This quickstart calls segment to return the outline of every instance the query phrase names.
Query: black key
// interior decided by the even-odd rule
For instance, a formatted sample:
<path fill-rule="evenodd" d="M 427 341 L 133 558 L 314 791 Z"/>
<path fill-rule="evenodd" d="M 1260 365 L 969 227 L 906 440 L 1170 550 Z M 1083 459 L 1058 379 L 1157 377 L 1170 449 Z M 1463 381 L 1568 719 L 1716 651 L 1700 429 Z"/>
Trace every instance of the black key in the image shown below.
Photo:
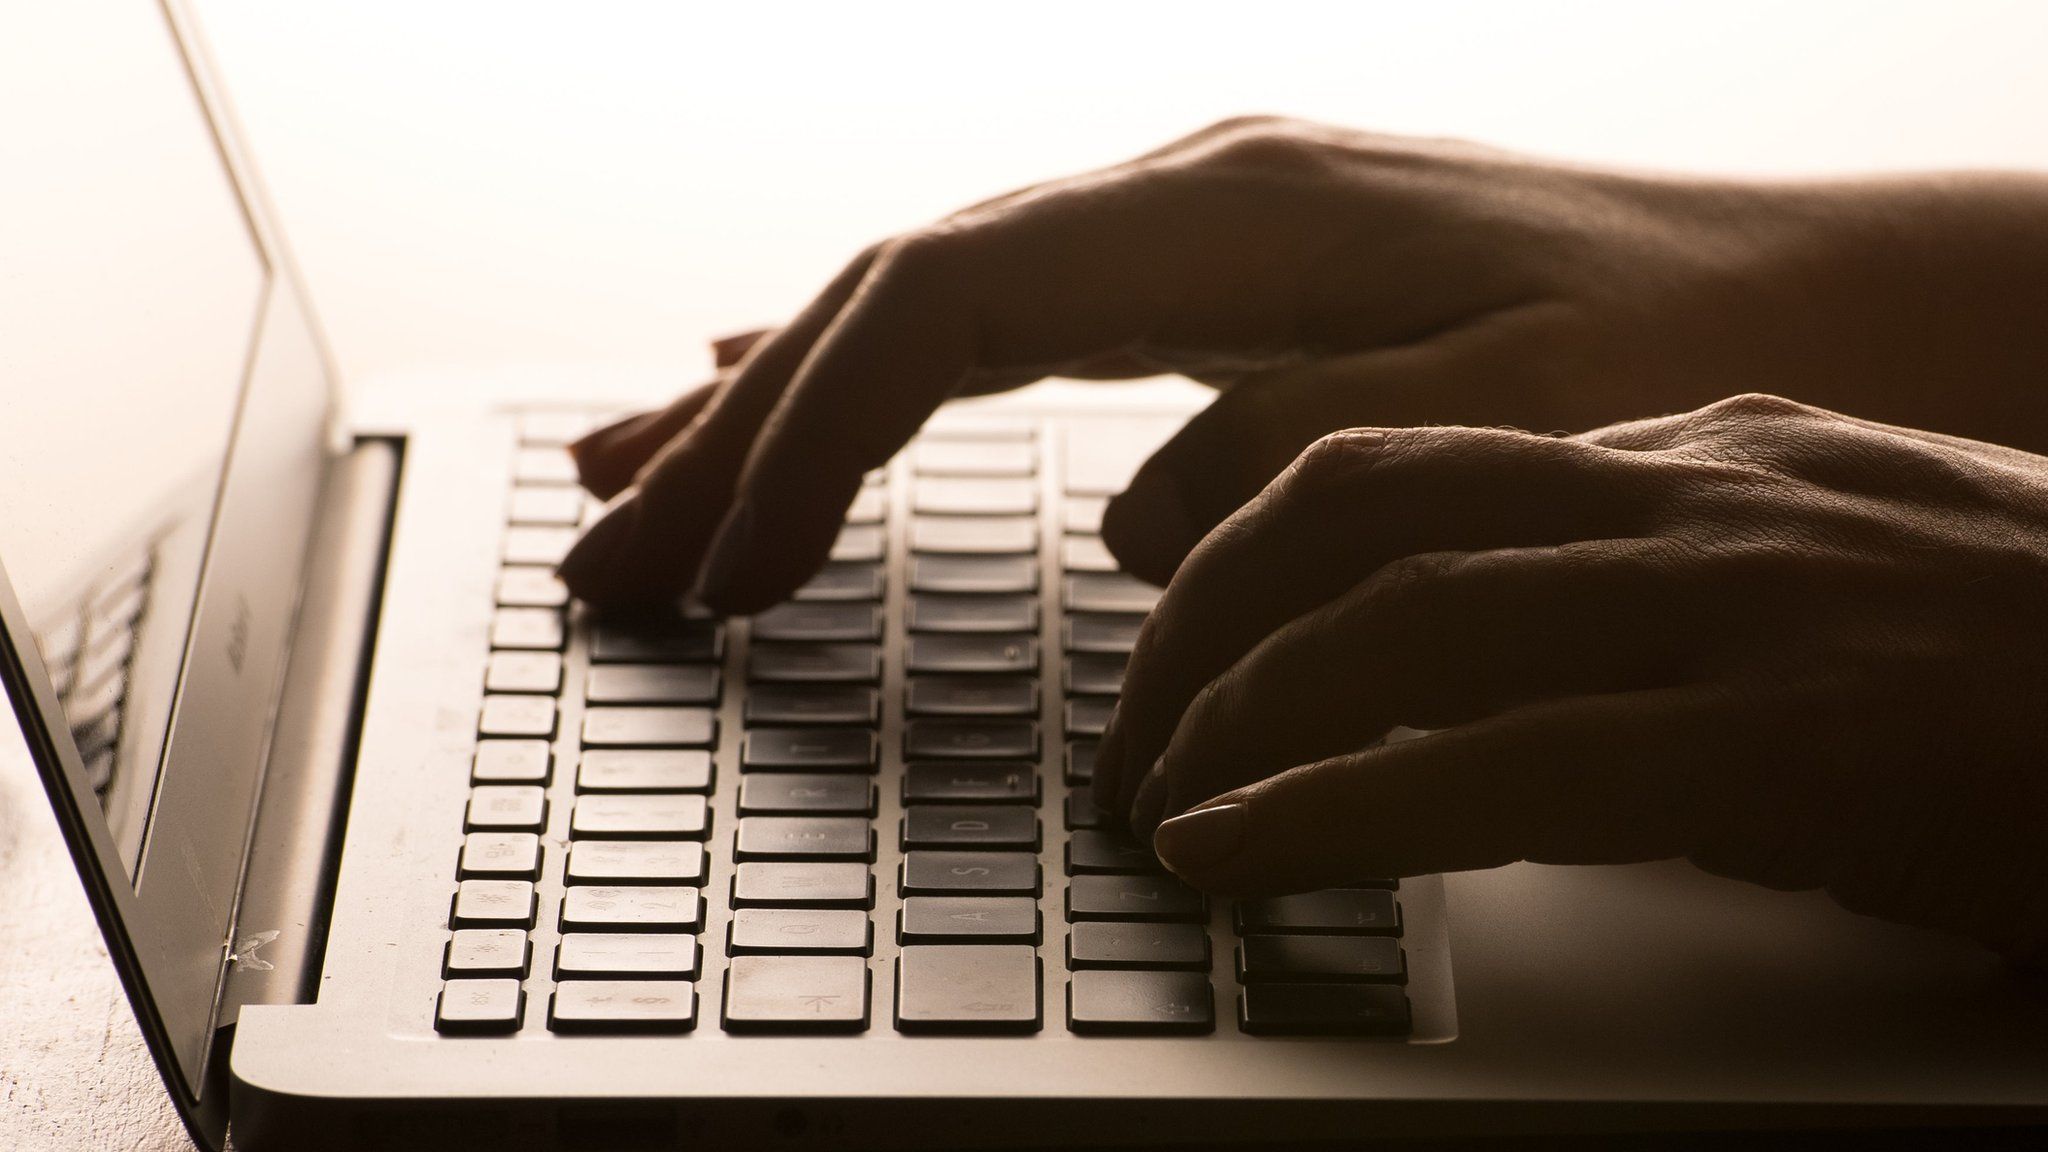
<path fill-rule="evenodd" d="M 862 602 L 797 602 L 782 603 L 753 617 L 752 634 L 756 640 L 811 642 L 863 642 L 880 640 L 882 628 L 882 609 L 878 604 Z"/>
<path fill-rule="evenodd" d="M 1064 530 L 1069 533 L 1091 535 L 1100 533 L 1104 513 L 1106 509 L 1107 498 L 1102 496 L 1067 496 L 1063 502 L 1063 516 Z"/>
<path fill-rule="evenodd" d="M 953 633 L 983 633 L 992 632 L 1035 633 L 1039 625 L 1038 603 L 1035 598 L 1024 596 L 951 595 L 936 593 L 926 593 L 910 597 L 908 609 L 908 628 L 914 632 Z"/>
<path fill-rule="evenodd" d="M 1116 704 L 1115 698 L 1099 697 L 1075 697 L 1068 700 L 1065 706 L 1065 733 L 1071 737 L 1084 737 L 1099 738 L 1105 731 Z"/>
<path fill-rule="evenodd" d="M 670 933 L 568 933 L 562 937 L 556 952 L 555 979 L 695 979 L 698 969 L 698 946 L 694 935 Z"/>
<path fill-rule="evenodd" d="M 735 843 L 738 858 L 744 860 L 850 860 L 871 861 L 874 853 L 874 831 L 865 819 L 854 817 L 783 817 L 749 816 L 740 819 Z"/>
<path fill-rule="evenodd" d="M 1411 1030 L 1411 1009 L 1405 993 L 1398 987 L 1364 984 L 1262 984 L 1246 987 L 1240 997 L 1240 1028 L 1244 1033 L 1264 1035 L 1294 1034 L 1401 1035 Z"/>
<path fill-rule="evenodd" d="M 877 739 L 871 731 L 864 729 L 806 728 L 755 728 L 745 734 L 742 753 L 743 770 L 830 770 L 864 772 L 874 771 L 877 761 Z"/>
<path fill-rule="evenodd" d="M 551 569 L 564 559 L 578 537 L 578 530 L 572 527 L 554 526 L 517 526 L 506 529 L 500 557 L 509 565 L 543 566 Z"/>
<path fill-rule="evenodd" d="M 1159 872 L 1162 868 L 1151 849 L 1126 836 L 1100 830 L 1082 830 L 1072 833 L 1067 848 L 1067 870 L 1070 875 L 1089 874 L 1146 874 Z"/>
<path fill-rule="evenodd" d="M 1114 696 L 1120 693 L 1128 662 L 1128 655 L 1116 653 L 1077 653 L 1067 657 L 1065 663 L 1065 678 L 1066 690 L 1069 694 Z"/>
<path fill-rule="evenodd" d="M 906 765 L 901 794 L 905 803 L 993 803 L 1012 802 L 1037 804 L 1039 791 L 1038 775 L 1029 763 L 963 762 L 919 762 Z"/>
<path fill-rule="evenodd" d="M 1128 655 L 1133 651 L 1144 620 L 1142 615 L 1120 614 L 1071 614 L 1064 623 L 1064 647 L 1069 652 L 1116 654 Z"/>
<path fill-rule="evenodd" d="M 541 848 L 538 835 L 520 832 L 473 832 L 466 835 L 461 853 L 459 873 L 462 879 L 537 879 L 540 870 Z"/>
<path fill-rule="evenodd" d="M 1028 897 L 971 896 L 967 897 L 912 896 L 904 899 L 899 922 L 901 944 L 993 943 L 1012 942 L 1036 945 L 1039 935 L 1039 915 L 1036 901 Z"/>
<path fill-rule="evenodd" d="M 500 977 L 523 979 L 529 967 L 530 949 L 526 933 L 518 929 L 463 929 L 453 932 L 444 955 L 444 976 L 451 978 L 479 978 Z"/>
<path fill-rule="evenodd" d="M 1038 823 L 1034 809 L 1022 806 L 951 806 L 915 805 L 907 808 L 902 824 L 902 841 L 904 849 L 972 847 L 1037 849 L 1038 844 Z"/>
<path fill-rule="evenodd" d="M 708 747 L 716 744 L 717 728 L 715 713 L 705 708 L 649 707 L 636 708 L 591 706 L 585 710 L 581 740 L 586 747 Z"/>
<path fill-rule="evenodd" d="M 450 920 L 452 928 L 529 928 L 535 923 L 537 900 L 534 886 L 530 881 L 517 880 L 466 879 L 459 882 Z"/>
<path fill-rule="evenodd" d="M 1070 612 L 1138 614 L 1148 613 L 1156 604 L 1163 590 L 1129 574 L 1120 572 L 1102 573 L 1087 572 L 1070 574 L 1064 578 L 1064 605 Z"/>
<path fill-rule="evenodd" d="M 849 524 L 842 527 L 828 554 L 829 561 L 838 562 L 877 562 L 883 559 L 886 548 L 886 534 L 878 524 Z"/>
<path fill-rule="evenodd" d="M 640 840 L 703 840 L 709 835 L 710 816 L 706 798 L 700 794 L 599 794 L 579 796 L 572 810 L 570 832 L 572 839 Z"/>
<path fill-rule="evenodd" d="M 744 703 L 744 720 L 749 725 L 873 725 L 879 720 L 879 692 L 873 687 L 845 684 L 764 684 L 750 687 Z"/>
<path fill-rule="evenodd" d="M 565 883 L 571 885 L 702 885 L 706 873 L 706 853 L 703 845 L 695 842 L 652 842 L 581 840 L 572 843 L 565 871 Z"/>
<path fill-rule="evenodd" d="M 925 850 L 908 852 L 905 856 L 900 873 L 900 890 L 903 895 L 1019 895 L 1036 897 L 1040 890 L 1040 872 L 1037 857 L 1033 853 L 990 851 L 974 852 Z"/>
<path fill-rule="evenodd" d="M 1040 705 L 1039 687 L 1036 679 L 978 676 L 912 676 L 906 682 L 905 711 L 912 715 L 967 716 L 1037 716 Z"/>
<path fill-rule="evenodd" d="M 867 908 L 873 904 L 874 886 L 872 875 L 866 864 L 849 862 L 789 862 L 774 861 L 740 863 L 735 870 L 732 892 L 734 906 L 781 906 Z"/>
<path fill-rule="evenodd" d="M 882 657 L 880 647 L 870 644 L 781 643 L 760 643 L 753 646 L 748 657 L 749 678 L 756 681 L 807 683 L 873 683 L 880 679 Z"/>
<path fill-rule="evenodd" d="M 541 787 L 522 785 L 482 785 L 472 789 L 467 809 L 465 829 L 469 831 L 522 831 L 539 832 L 545 823 L 546 811 L 545 791 Z"/>
<path fill-rule="evenodd" d="M 877 806 L 877 789 L 871 780 L 864 776 L 786 773 L 759 773 L 747 776 L 742 781 L 738 804 L 740 814 L 853 814 L 872 817 Z"/>
<path fill-rule="evenodd" d="M 496 693 L 529 693 L 554 694 L 560 690 L 562 678 L 562 663 L 560 653 L 549 651 L 496 651 L 491 654 L 486 667 L 485 684 L 486 691 Z"/>
<path fill-rule="evenodd" d="M 1084 875 L 1073 877 L 1069 883 L 1067 916 L 1070 921 L 1111 920 L 1158 922 L 1204 922 L 1207 918 L 1206 900 L 1201 893 L 1170 877 L 1154 875 Z"/>
<path fill-rule="evenodd" d="M 912 556 L 910 589 L 918 593 L 979 594 L 993 595 L 1032 593 L 1038 589 L 1038 565 L 1035 557 Z"/>
<path fill-rule="evenodd" d="M 904 732 L 904 752 L 907 759 L 991 759 L 1036 760 L 1039 753 L 1038 725 L 1030 721 L 976 721 L 941 719 L 913 719 L 907 723 Z"/>
<path fill-rule="evenodd" d="M 860 1032 L 868 1026 L 869 972 L 866 959 L 856 956 L 762 956 L 734 957 L 727 969 L 723 1026 L 730 1032 Z"/>
<path fill-rule="evenodd" d="M 593 749 L 581 753 L 576 785 L 580 792 L 704 792 L 710 789 L 715 774 L 711 754 L 700 750 L 638 749 Z"/>
<path fill-rule="evenodd" d="M 1244 938 L 1237 951 L 1237 971 L 1240 982 L 1299 981 L 1403 983 L 1406 978 L 1403 952 L 1396 938 L 1383 936 L 1252 936 Z"/>
<path fill-rule="evenodd" d="M 1064 805 L 1065 823 L 1068 830 L 1091 829 L 1103 826 L 1102 815 L 1090 791 L 1079 789 L 1068 793 Z"/>
<path fill-rule="evenodd" d="M 1344 888 L 1238 902 L 1235 923 L 1239 934 L 1338 934 L 1397 935 L 1400 930 L 1399 912 L 1393 893 L 1384 890 Z"/>
<path fill-rule="evenodd" d="M 640 886 L 606 887 L 579 886 L 566 889 L 560 921 L 564 932 L 690 932 L 699 929 L 703 916 L 703 900 L 696 888 L 673 886 Z"/>
<path fill-rule="evenodd" d="M 484 740 L 479 742 L 473 764 L 472 781 L 476 783 L 513 783 L 545 785 L 551 776 L 551 752 L 546 740 Z"/>
<path fill-rule="evenodd" d="M 913 469 L 920 476 L 987 477 L 1029 477 L 1036 468 L 1036 446 L 1028 440 L 1001 441 L 980 439 L 948 440 L 927 440 L 916 443 L 911 450 Z"/>
<path fill-rule="evenodd" d="M 714 663 L 723 657 L 724 630 L 716 621 L 672 618 L 655 621 L 597 623 L 592 627 L 591 660 L 600 663 Z"/>
<path fill-rule="evenodd" d="M 1036 518 L 1031 516 L 1005 517 L 920 516 L 912 521 L 910 545 L 913 551 L 922 554 L 971 555 L 1026 555 L 1036 553 L 1038 545 L 1038 526 Z"/>
<path fill-rule="evenodd" d="M 629 981 L 576 980 L 558 984 L 552 998 L 548 1027 L 559 1033 L 670 1033 L 690 1030 L 696 1025 L 696 995 L 694 985 L 686 982 L 633 980 Z"/>
<path fill-rule="evenodd" d="M 1097 740 L 1068 740 L 1065 751 L 1065 781 L 1071 785 L 1085 785 L 1090 783 L 1093 777 L 1097 750 Z"/>
<path fill-rule="evenodd" d="M 906 946 L 898 956 L 896 1027 L 905 1033 L 1031 1033 L 1041 1029 L 1039 962 L 1033 947 L 1016 945 Z"/>
<path fill-rule="evenodd" d="M 864 910 L 775 907 L 737 908 L 730 926 L 729 951 L 732 955 L 779 953 L 868 955 L 873 944 L 870 919 Z"/>
<path fill-rule="evenodd" d="M 510 978 L 456 979 L 445 983 L 438 1002 L 436 1021 L 437 1031 L 450 1034 L 493 1034 L 514 1032 L 520 1026 L 524 1007 L 524 993 L 519 980 Z"/>
<path fill-rule="evenodd" d="M 535 608 L 561 608 L 567 605 L 569 597 L 566 587 L 550 568 L 533 566 L 509 566 L 501 569 L 496 590 L 496 601 L 500 606 Z"/>
<path fill-rule="evenodd" d="M 720 694 L 720 670 L 710 665 L 619 665 L 593 665 L 586 681 L 585 698 L 591 704 L 632 704 L 699 705 L 716 704 Z"/>
<path fill-rule="evenodd" d="M 793 599 L 803 602 L 876 601 L 883 599 L 886 589 L 885 567 L 879 563 L 830 563 L 793 594 Z"/>
<path fill-rule="evenodd" d="M 922 478 L 914 482 L 912 493 L 912 509 L 919 515 L 996 516 L 1028 516 L 1036 511 L 1038 492 L 1037 481 L 1027 478 L 976 479 L 936 479 Z"/>
<path fill-rule="evenodd" d="M 486 695 L 483 700 L 478 727 L 479 735 L 487 737 L 523 737 L 548 738 L 554 735 L 556 723 L 556 701 L 550 697 L 529 695 Z"/>
<path fill-rule="evenodd" d="M 1200 972 L 1087 970 L 1072 973 L 1069 983 L 1068 1023 L 1072 1032 L 1088 1034 L 1151 1033 L 1200 1034 L 1214 1030 L 1213 1000 L 1208 977 Z"/>
<path fill-rule="evenodd" d="M 1202 926 L 1191 924 L 1119 922 L 1083 922 L 1072 925 L 1068 939 L 1068 963 L 1071 968 L 1182 969 L 1206 971 L 1211 967 L 1208 935 Z"/>
<path fill-rule="evenodd" d="M 915 673 L 962 674 L 1025 674 L 1037 672 L 1038 664 L 1038 646 L 1035 638 L 1025 634 L 914 634 L 908 637 L 905 659 L 906 672 Z"/>

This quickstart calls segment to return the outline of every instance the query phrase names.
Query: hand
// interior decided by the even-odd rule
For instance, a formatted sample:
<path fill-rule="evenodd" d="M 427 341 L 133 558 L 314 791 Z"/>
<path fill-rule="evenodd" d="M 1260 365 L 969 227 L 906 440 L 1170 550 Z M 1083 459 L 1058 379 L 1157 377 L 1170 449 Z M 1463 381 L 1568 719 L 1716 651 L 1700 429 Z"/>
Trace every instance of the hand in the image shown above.
<path fill-rule="evenodd" d="M 1105 539 L 1129 570 L 1163 583 L 1192 546 L 1321 433 L 1357 425 L 1467 424 L 1582 429 L 1641 412 L 1685 409 L 1726 393 L 1729 378 L 1786 391 L 1840 378 L 1858 381 L 1857 409 L 1925 425 L 1973 410 L 1951 387 L 1925 419 L 1887 407 L 1882 380 L 1992 379 L 1990 369 L 1959 359 L 2012 343 L 1927 332 L 1930 315 L 2001 325 L 2022 297 L 1930 271 L 1926 238 L 1895 223 L 1918 219 L 1976 273 L 2042 247 L 1999 241 L 1990 260 L 1939 223 L 1957 214 L 1920 206 L 1951 187 L 1772 185 L 1659 178 L 1549 164 L 1466 144 L 1398 139 L 1283 120 L 1228 121 L 1120 166 L 1001 197 L 866 251 L 786 327 L 757 343 L 723 380 L 577 454 L 598 492 L 638 483 L 566 560 L 562 575 L 578 597 L 606 605 L 664 601 L 694 586 L 712 607 L 744 613 L 778 602 L 820 566 L 863 473 L 890 457 L 943 399 L 1058 375 L 1129 377 L 1179 371 L 1229 388 L 1148 464 L 1106 515 Z M 1920 371 L 1938 355 L 1944 376 Z"/>
<path fill-rule="evenodd" d="M 1149 832 L 1166 864 L 1199 887 L 1242 894 L 1309 890 L 1353 879 L 1489 867 L 1520 860 L 1584 864 L 1687 857 L 1710 871 L 1785 889 L 1823 887 L 1849 909 L 1959 931 L 2014 954 L 2048 954 L 2048 458 L 1859 420 L 1754 394 L 1685 415 L 1623 424 L 1564 439 L 1475 428 L 1346 431 L 1323 439 L 1194 551 L 1145 625 L 1098 762 L 1097 797 Z M 1441 730 L 1403 743 L 1372 745 L 1395 725 Z"/>

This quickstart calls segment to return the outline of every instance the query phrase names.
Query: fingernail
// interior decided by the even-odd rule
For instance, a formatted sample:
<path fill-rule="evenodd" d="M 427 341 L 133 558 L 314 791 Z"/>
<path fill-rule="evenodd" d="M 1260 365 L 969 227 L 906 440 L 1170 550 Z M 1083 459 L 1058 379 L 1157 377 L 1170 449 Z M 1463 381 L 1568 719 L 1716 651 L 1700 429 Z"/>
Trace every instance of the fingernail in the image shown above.
<path fill-rule="evenodd" d="M 1162 759 L 1154 764 L 1141 781 L 1137 789 L 1129 812 L 1128 825 L 1133 835 L 1142 840 L 1150 836 L 1159 824 L 1167 803 L 1168 793 L 1167 781 Z"/>
<path fill-rule="evenodd" d="M 1153 839 L 1153 846 L 1162 863 L 1176 872 L 1197 871 L 1211 868 L 1226 861 L 1239 850 L 1246 817 L 1244 803 L 1230 803 L 1195 810 L 1166 821 L 1158 826 Z"/>
<path fill-rule="evenodd" d="M 557 574 L 577 595 L 582 595 L 605 578 L 624 555 L 630 538 L 634 532 L 638 514 L 638 501 L 628 501 L 616 507 L 585 532 L 557 567 Z"/>
<path fill-rule="evenodd" d="M 733 505 L 707 553 L 696 591 L 697 598 L 713 608 L 719 607 L 732 590 L 732 584 L 738 578 L 750 547 L 753 530 L 753 509 L 750 501 L 742 496 Z"/>

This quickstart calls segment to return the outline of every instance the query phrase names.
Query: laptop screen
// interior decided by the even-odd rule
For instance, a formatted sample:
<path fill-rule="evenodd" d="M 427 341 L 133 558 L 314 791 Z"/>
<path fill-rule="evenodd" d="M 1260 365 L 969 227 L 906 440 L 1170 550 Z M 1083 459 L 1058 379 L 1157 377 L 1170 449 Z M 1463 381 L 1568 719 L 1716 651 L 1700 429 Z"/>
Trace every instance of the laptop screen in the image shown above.
<path fill-rule="evenodd" d="M 271 275 L 167 21 L 148 4 L 88 2 L 19 6 L 0 46 L 0 172 L 6 172 L 6 212 L 0 215 L 0 387 L 6 399 L 0 462 L 0 549 L 121 857 L 133 880 L 156 798 L 159 764 L 181 673 L 224 460 Z"/>

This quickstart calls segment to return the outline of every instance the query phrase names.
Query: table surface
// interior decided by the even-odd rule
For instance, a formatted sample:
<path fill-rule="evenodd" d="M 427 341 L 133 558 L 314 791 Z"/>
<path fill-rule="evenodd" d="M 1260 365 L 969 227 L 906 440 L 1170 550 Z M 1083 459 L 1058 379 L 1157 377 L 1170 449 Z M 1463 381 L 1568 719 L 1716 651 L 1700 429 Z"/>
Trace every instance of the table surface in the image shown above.
<path fill-rule="evenodd" d="M 1392 131 L 1452 135 L 1584 160 L 1738 173 L 1787 174 L 1935 167 L 2047 167 L 2048 6 L 2020 3 L 1577 3 L 1309 4 L 1213 5 L 1038 2 L 1024 8 L 948 4 L 583 6 L 363 0 L 347 5 L 280 5 L 264 0 L 197 0 L 222 72 L 348 382 L 424 370 L 567 363 L 685 382 L 704 367 L 707 336 L 776 321 L 862 245 L 1008 187 L 1111 162 L 1234 112 L 1280 112 Z M 17 733 L 0 730 L 0 1149 L 155 1149 L 188 1146 L 144 1049 Z"/>

